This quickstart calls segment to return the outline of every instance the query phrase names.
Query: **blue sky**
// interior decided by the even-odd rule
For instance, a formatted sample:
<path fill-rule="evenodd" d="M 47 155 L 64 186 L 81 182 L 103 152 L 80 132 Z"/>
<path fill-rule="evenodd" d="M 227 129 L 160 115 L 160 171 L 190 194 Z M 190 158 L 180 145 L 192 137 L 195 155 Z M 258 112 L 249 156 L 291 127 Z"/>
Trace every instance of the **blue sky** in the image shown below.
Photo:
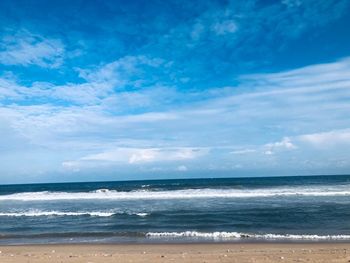
<path fill-rule="evenodd" d="M 36 1 L 5 0 L 0 3 L 0 183 L 10 183 L 161 178 L 177 178 L 231 176 L 252 176 L 350 173 L 350 2 L 341 0 L 223 1 L 77 1 Z"/>

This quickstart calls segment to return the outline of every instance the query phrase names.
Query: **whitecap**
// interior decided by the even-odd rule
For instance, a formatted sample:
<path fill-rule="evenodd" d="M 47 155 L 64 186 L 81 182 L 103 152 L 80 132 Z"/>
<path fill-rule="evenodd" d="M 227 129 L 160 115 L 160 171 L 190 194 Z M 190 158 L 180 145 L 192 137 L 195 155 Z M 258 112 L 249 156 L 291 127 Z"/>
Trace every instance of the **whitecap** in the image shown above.
<path fill-rule="evenodd" d="M 215 189 L 211 188 L 193 189 L 178 190 L 156 191 L 151 191 L 141 190 L 128 192 L 105 189 L 100 189 L 90 192 L 50 192 L 46 191 L 40 192 L 28 192 L 5 195 L 0 195 L 0 201 L 8 200 L 23 201 L 39 201 L 62 200 L 96 200 L 100 199 L 119 200 L 143 200 L 178 199 L 212 198 L 255 198 L 278 197 L 296 197 L 301 196 L 318 197 L 341 196 L 350 196 L 349 185 L 340 187 L 338 186 L 329 187 L 325 186 L 313 187 L 296 187 L 274 188 L 252 189 Z"/>
<path fill-rule="evenodd" d="M 350 240 L 350 235 L 311 235 L 307 234 L 303 235 L 289 234 L 256 234 L 233 232 L 207 232 L 187 231 L 182 232 L 150 232 L 146 233 L 146 237 L 151 238 L 160 238 L 164 237 L 175 238 L 183 237 L 194 238 L 217 239 L 251 239 L 278 240 Z"/>

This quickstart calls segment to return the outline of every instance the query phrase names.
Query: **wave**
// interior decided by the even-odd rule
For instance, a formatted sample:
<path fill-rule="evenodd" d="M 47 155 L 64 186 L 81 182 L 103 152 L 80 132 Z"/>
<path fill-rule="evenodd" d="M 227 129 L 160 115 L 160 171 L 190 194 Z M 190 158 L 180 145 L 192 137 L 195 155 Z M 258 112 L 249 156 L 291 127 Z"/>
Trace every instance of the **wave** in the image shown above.
<path fill-rule="evenodd" d="M 137 213 L 135 214 L 141 217 L 145 217 L 149 215 L 148 213 Z"/>
<path fill-rule="evenodd" d="M 146 237 L 151 238 L 162 238 L 166 237 L 171 238 L 195 238 L 216 239 L 220 240 L 221 239 L 253 239 L 276 240 L 350 240 L 350 235 L 309 235 L 279 234 L 251 234 L 235 232 L 206 232 L 188 231 L 183 232 L 150 232 L 146 233 Z"/>
<path fill-rule="evenodd" d="M 53 211 L 26 211 L 22 212 L 14 212 L 0 213 L 0 217 L 32 217 L 53 216 L 82 216 L 103 217 L 109 217 L 122 214 L 132 215 L 136 215 L 141 217 L 145 217 L 149 215 L 148 213 L 124 213 L 108 212 L 96 211 L 84 212 L 86 211 L 80 212 L 73 212 Z"/>
<path fill-rule="evenodd" d="M 100 199 L 121 200 L 132 200 L 139 199 L 143 200 L 152 199 L 182 199 L 205 198 L 247 198 L 262 197 L 295 196 L 313 196 L 317 197 L 336 196 L 350 196 L 349 185 L 341 185 L 343 186 L 323 187 L 300 187 L 257 189 L 214 189 L 210 188 L 178 190 L 158 191 L 153 191 L 141 190 L 126 192 L 104 189 L 100 189 L 90 192 L 51 192 L 47 191 L 37 192 L 28 192 L 5 195 L 0 195 L 0 201 L 8 200 L 25 201 L 39 201 L 62 200 L 96 200 Z"/>

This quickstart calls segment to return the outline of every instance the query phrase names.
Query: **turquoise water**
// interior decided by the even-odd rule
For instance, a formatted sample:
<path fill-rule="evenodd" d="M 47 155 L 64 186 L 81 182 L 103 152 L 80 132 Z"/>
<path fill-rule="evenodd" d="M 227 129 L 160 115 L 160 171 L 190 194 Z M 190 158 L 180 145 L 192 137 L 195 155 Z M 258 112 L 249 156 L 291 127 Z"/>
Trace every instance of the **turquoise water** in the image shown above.
<path fill-rule="evenodd" d="M 155 242 L 199 242 L 294 241 L 335 241 L 350 240 L 350 176 L 311 176 L 305 177 L 238 178 L 232 179 L 199 179 L 77 183 L 17 185 L 0 185 L 0 243 L 5 244 L 36 243 L 66 243 Z"/>

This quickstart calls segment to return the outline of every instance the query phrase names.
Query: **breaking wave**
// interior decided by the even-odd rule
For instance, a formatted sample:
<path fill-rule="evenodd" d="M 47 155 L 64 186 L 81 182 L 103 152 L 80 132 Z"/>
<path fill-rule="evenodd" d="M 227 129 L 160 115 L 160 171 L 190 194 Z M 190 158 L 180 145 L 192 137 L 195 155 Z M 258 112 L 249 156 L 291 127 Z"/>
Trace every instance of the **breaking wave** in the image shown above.
<path fill-rule="evenodd" d="M 146 233 L 146 237 L 151 238 L 182 238 L 186 237 L 191 238 L 217 239 L 220 240 L 227 239 L 231 239 L 231 240 L 235 239 L 239 240 L 240 239 L 253 239 L 276 240 L 350 240 L 350 235 L 302 235 L 286 234 L 282 235 L 278 234 L 251 234 L 235 232 L 206 232 L 188 231 L 183 232 L 150 232 Z"/>
<path fill-rule="evenodd" d="M 159 199 L 182 199 L 205 198 L 244 198 L 286 196 L 350 196 L 350 190 L 349 185 L 340 185 L 342 186 L 325 187 L 327 186 L 311 187 L 300 187 L 257 189 L 214 189 L 210 188 L 177 190 L 155 191 L 140 190 L 127 192 L 105 189 L 99 189 L 95 191 L 87 192 L 51 192 L 47 191 L 37 192 L 28 192 L 5 195 L 0 195 L 0 201 L 9 200 L 26 201 L 75 200 L 107 199 L 114 200 L 136 200 Z"/>

